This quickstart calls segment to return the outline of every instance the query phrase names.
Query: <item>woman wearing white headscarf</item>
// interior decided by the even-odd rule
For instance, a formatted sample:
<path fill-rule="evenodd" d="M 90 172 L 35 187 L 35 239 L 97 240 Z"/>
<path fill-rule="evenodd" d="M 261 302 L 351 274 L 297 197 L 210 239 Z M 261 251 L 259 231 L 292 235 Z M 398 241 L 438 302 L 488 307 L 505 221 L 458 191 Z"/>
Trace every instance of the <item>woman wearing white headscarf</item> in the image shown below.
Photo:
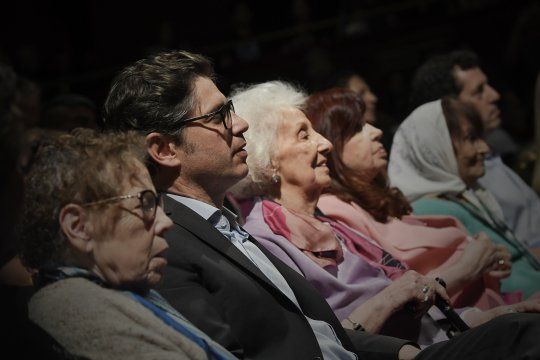
<path fill-rule="evenodd" d="M 458 218 L 472 235 L 483 231 L 496 243 L 506 245 L 512 255 L 513 269 L 510 277 L 502 281 L 502 291 L 522 291 L 526 297 L 540 290 L 540 262 L 510 230 L 504 221 L 501 208 L 492 195 L 478 184 L 477 180 L 485 174 L 484 157 L 489 149 L 482 139 L 482 126 L 479 117 L 471 107 L 452 99 L 447 98 L 425 104 L 416 109 L 400 126 L 394 138 L 388 172 L 392 185 L 398 187 L 412 203 L 415 215 L 450 215 Z"/>

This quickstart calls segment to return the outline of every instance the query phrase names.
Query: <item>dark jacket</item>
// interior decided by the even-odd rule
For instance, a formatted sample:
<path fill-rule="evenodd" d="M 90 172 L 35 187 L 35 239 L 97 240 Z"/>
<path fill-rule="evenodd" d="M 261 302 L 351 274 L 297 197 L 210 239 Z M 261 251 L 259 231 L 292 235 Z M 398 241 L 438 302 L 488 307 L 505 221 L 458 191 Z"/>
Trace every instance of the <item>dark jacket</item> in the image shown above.
<path fill-rule="evenodd" d="M 354 352 L 364 359 L 396 359 L 398 350 L 407 341 L 358 331 L 347 334 L 327 303 L 303 277 L 283 263 L 250 237 L 249 241 L 257 245 L 283 276 L 295 294 L 304 314 L 246 257 L 224 236 L 208 222 L 192 210 L 166 196 L 164 208 L 175 224 L 165 235 L 170 247 L 167 254 L 168 265 L 164 273 L 164 282 L 157 290 L 179 311 L 203 331 L 240 358 L 257 359 L 322 359 L 322 355 L 313 331 L 304 315 L 314 319 L 325 321 L 333 327 L 344 348 Z"/>

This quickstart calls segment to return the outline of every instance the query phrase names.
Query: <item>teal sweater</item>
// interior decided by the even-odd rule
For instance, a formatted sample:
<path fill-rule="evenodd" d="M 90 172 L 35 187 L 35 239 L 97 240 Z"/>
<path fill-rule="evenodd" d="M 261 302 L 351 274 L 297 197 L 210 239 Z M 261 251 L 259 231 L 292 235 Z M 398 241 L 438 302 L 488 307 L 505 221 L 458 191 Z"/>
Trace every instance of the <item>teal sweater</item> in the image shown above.
<path fill-rule="evenodd" d="M 510 277 L 502 280 L 502 292 L 523 291 L 525 298 L 540 290 L 540 271 L 534 269 L 530 262 L 519 249 L 512 244 L 506 237 L 495 229 L 479 219 L 466 209 L 459 204 L 449 200 L 434 198 L 423 198 L 412 203 L 414 215 L 445 215 L 452 216 L 460 220 L 472 236 L 482 231 L 486 233 L 494 243 L 505 245 L 512 255 L 512 273 Z"/>

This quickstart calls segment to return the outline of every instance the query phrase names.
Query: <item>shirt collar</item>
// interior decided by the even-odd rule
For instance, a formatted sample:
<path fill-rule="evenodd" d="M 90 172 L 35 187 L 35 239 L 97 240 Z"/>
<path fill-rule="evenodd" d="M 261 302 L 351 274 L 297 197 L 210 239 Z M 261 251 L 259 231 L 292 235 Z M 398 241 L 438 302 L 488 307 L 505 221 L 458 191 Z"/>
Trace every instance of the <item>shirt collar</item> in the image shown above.
<path fill-rule="evenodd" d="M 219 209 L 214 206 L 199 200 L 175 194 L 167 193 L 166 195 L 176 201 L 181 203 L 194 211 L 206 220 L 215 225 L 219 220 L 221 215 L 224 215 L 230 223 L 234 228 L 238 228 L 237 220 L 238 216 L 231 211 L 225 207 Z"/>

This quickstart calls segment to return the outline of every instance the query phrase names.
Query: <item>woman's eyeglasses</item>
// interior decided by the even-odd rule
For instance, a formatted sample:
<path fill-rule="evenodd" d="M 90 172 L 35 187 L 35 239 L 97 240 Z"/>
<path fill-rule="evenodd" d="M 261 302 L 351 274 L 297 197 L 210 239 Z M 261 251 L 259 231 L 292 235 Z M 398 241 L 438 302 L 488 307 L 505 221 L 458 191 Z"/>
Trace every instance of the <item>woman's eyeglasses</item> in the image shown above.
<path fill-rule="evenodd" d="M 232 116 L 231 112 L 235 112 L 234 107 L 232 100 L 229 100 L 224 104 L 217 110 L 213 112 L 203 115 L 179 121 L 179 125 L 182 126 L 188 123 L 207 118 L 211 118 L 219 116 L 225 128 L 228 129 L 232 127 Z"/>
<path fill-rule="evenodd" d="M 126 199 L 135 198 L 139 200 L 143 215 L 143 220 L 150 223 L 154 221 L 156 214 L 158 205 L 159 206 L 163 207 L 163 203 L 161 194 L 155 194 L 152 190 L 144 190 L 136 194 L 126 195 L 122 195 L 82 204 L 82 206 L 91 206 L 98 205 L 110 202 L 118 201 Z"/>

